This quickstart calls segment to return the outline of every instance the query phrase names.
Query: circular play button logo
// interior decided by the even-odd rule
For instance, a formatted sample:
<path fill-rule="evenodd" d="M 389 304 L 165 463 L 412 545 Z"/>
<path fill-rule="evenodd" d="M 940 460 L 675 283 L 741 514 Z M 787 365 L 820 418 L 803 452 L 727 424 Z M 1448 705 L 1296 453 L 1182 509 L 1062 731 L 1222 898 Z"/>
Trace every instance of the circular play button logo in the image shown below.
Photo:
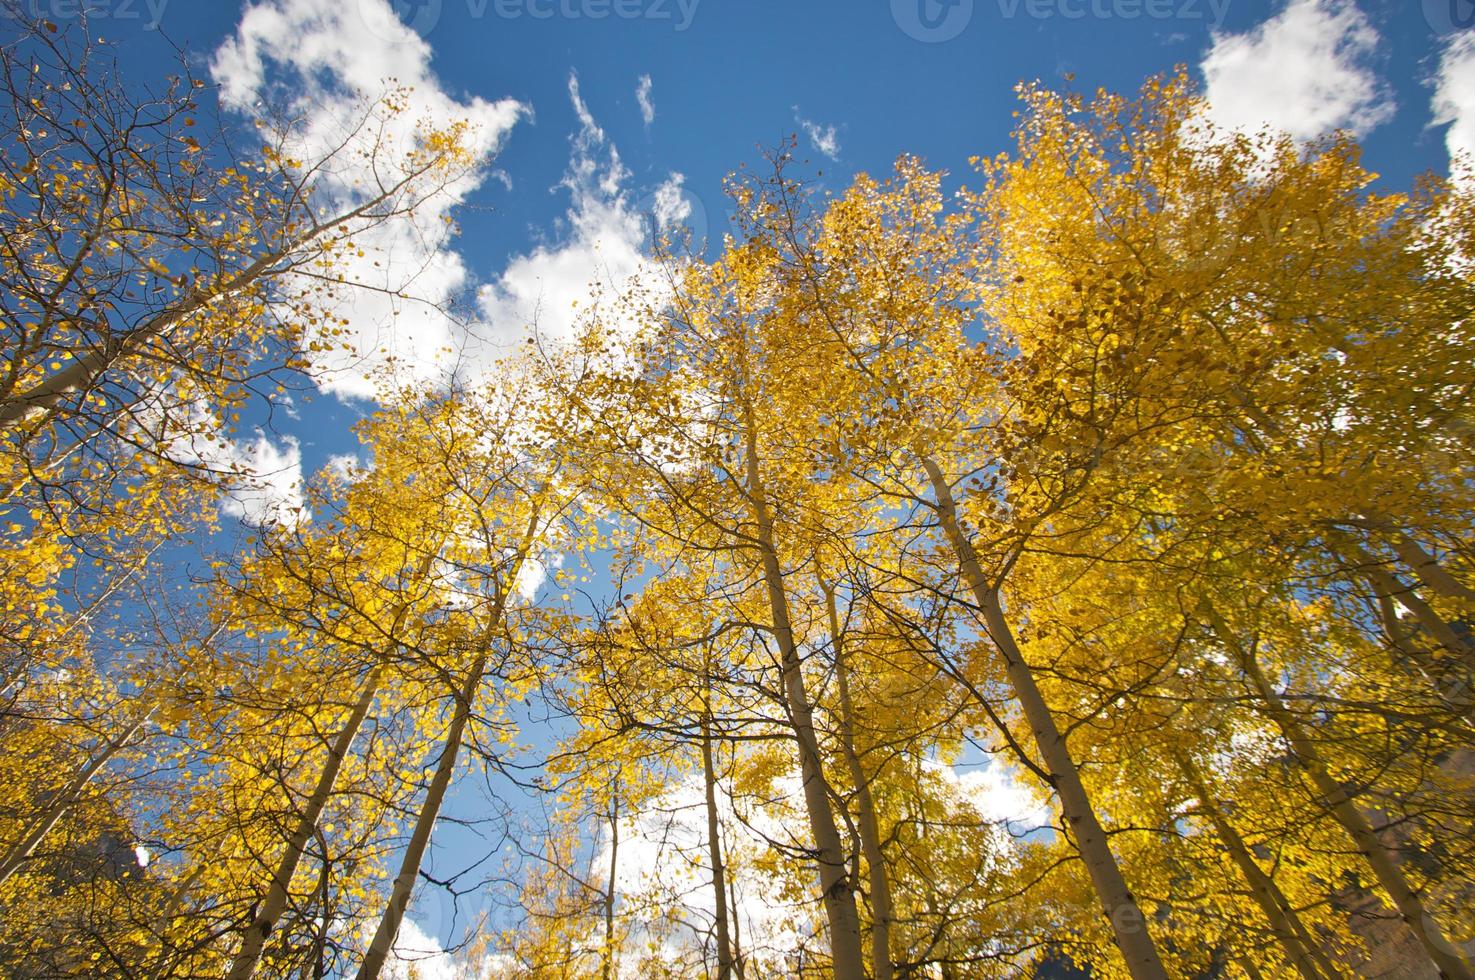
<path fill-rule="evenodd" d="M 356 0 L 361 21 L 372 33 L 384 40 L 397 43 L 409 40 L 412 35 L 425 36 L 435 27 L 441 17 L 443 0 Z"/>
<path fill-rule="evenodd" d="M 910 37 L 926 43 L 941 43 L 955 38 L 967 27 L 973 16 L 974 0 L 890 0 L 893 18 L 898 26 Z"/>

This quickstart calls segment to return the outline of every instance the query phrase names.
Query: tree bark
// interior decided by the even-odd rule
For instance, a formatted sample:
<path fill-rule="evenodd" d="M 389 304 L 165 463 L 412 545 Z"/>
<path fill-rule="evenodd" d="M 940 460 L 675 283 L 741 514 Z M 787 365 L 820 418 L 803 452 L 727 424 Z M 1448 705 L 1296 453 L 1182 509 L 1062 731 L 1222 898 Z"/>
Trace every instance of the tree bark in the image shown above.
<path fill-rule="evenodd" d="M 1415 592 L 1413 588 L 1402 584 L 1384 565 L 1382 561 L 1369 553 L 1361 544 L 1336 528 L 1327 533 L 1328 541 L 1344 560 L 1352 565 L 1354 573 L 1364 577 L 1377 595 L 1394 599 L 1411 612 L 1430 639 L 1446 650 L 1450 656 L 1462 662 L 1466 669 L 1475 669 L 1475 641 L 1463 637 Z"/>
<path fill-rule="evenodd" d="M 1174 751 L 1171 756 L 1199 799 L 1199 811 L 1209 819 L 1250 889 L 1252 897 L 1260 908 L 1288 961 L 1305 980 L 1339 980 L 1344 975 L 1332 966 L 1301 922 L 1281 889 L 1259 865 L 1238 831 L 1219 808 L 1195 764 L 1184 754 Z"/>
<path fill-rule="evenodd" d="M 407 909 L 434 826 L 455 769 L 471 707 L 488 661 L 488 656 L 484 654 L 475 661 L 458 691 L 451 723 L 429 788 L 421 808 L 379 924 L 357 975 L 358 980 L 377 980 L 389 955 Z"/>
<path fill-rule="evenodd" d="M 786 707 L 799 751 L 802 788 L 818 866 L 823 902 L 830 931 L 832 966 L 836 980 L 863 980 L 865 973 L 854 885 L 848 874 L 844 848 L 830 805 L 830 793 L 823 774 L 821 756 L 789 610 L 782 569 L 774 539 L 773 522 L 760 477 L 755 437 L 750 418 L 747 427 L 747 491 L 752 510 L 775 638 L 779 646 Z"/>
<path fill-rule="evenodd" d="M 484 651 L 476 659 L 456 694 L 452 720 L 431 782 L 376 931 L 357 975 L 357 980 L 377 980 L 389 955 L 407 909 L 434 826 L 457 764 L 459 752 L 475 698 L 489 661 L 489 652 Z M 537 534 L 539 511 L 535 508 L 525 535 L 515 556 L 506 582 L 497 596 L 490 619 L 492 628 L 500 628 L 505 622 L 506 603 Z"/>
<path fill-rule="evenodd" d="M 377 695 L 382 679 L 383 666 L 375 666 L 367 676 L 359 698 L 330 749 L 327 760 L 306 806 L 301 815 L 268 887 L 267 893 L 260 903 L 244 936 L 241 948 L 233 959 L 227 980 L 249 980 L 256 972 L 269 935 L 286 909 L 292 881 L 311 837 L 316 833 L 318 822 L 335 788 L 343 765 Z M 389 642 L 396 645 L 412 604 L 407 600 L 399 604 L 390 625 Z M 430 575 L 435 555 L 433 551 L 421 560 L 412 583 L 421 583 Z"/>
<path fill-rule="evenodd" d="M 615 906 L 617 898 L 617 883 L 619 840 L 619 787 L 617 778 L 611 794 L 610 826 L 611 830 L 611 849 L 607 884 L 604 899 L 604 933 L 601 975 L 603 980 L 613 980 L 615 973 Z"/>
<path fill-rule="evenodd" d="M 704 710 L 701 728 L 701 750 L 703 767 L 709 860 L 711 864 L 718 966 L 718 980 L 730 980 L 733 972 L 732 944 L 729 932 L 726 875 L 722 852 L 716 796 L 716 777 L 711 727 L 711 675 L 709 666 L 704 678 Z"/>
<path fill-rule="evenodd" d="M 1435 641 L 1452 655 L 1475 667 L 1475 645 L 1461 636 L 1431 607 L 1409 587 L 1405 586 L 1386 570 L 1371 563 L 1363 571 L 1376 592 L 1390 597 L 1413 613 L 1419 624 Z"/>
<path fill-rule="evenodd" d="M 261 901 L 243 938 L 241 948 L 233 959 L 227 980 L 248 980 L 255 975 L 268 938 L 287 906 L 291 883 L 323 811 L 336 787 L 338 776 L 377 694 L 380 682 L 380 668 L 374 668 L 367 678 L 357 702 L 330 749 L 328 758 L 273 875 L 266 895 Z"/>
<path fill-rule="evenodd" d="M 988 583 L 971 542 L 960 525 L 951 489 L 936 461 L 924 455 L 920 460 L 928 475 L 935 496 L 937 516 L 959 562 L 961 573 L 982 613 L 988 633 L 1005 661 L 1006 675 L 1034 736 L 1035 743 L 1060 801 L 1062 813 L 1075 842 L 1076 849 L 1088 871 L 1102 909 L 1109 922 L 1133 980 L 1166 980 L 1167 976 L 1141 910 L 1122 875 L 1103 828 L 1080 778 L 1078 768 L 1036 681 L 1033 670 L 1022 656 L 1005 616 L 997 589 Z"/>
<path fill-rule="evenodd" d="M 1344 786 L 1332 776 L 1311 738 L 1269 682 L 1253 653 L 1243 645 L 1218 613 L 1205 603 L 1211 625 L 1227 648 L 1235 654 L 1258 696 L 1264 713 L 1277 725 L 1294 750 L 1299 763 L 1329 811 L 1349 836 L 1372 870 L 1375 878 L 1422 946 L 1443 980 L 1475 980 L 1475 974 L 1429 913 L 1399 867 L 1395 855 L 1386 847 Z"/>
<path fill-rule="evenodd" d="M 1394 551 L 1408 568 L 1425 586 L 1448 598 L 1475 603 L 1475 590 L 1464 585 L 1445 569 L 1435 557 L 1424 549 L 1413 537 L 1402 531 L 1392 533 L 1391 544 Z"/>
<path fill-rule="evenodd" d="M 891 980 L 894 974 L 890 946 L 891 927 L 895 918 L 888 871 L 880 841 L 879 826 L 867 776 L 855 747 L 854 736 L 854 713 L 843 639 L 840 629 L 834 591 L 824 585 L 835 663 L 836 679 L 841 708 L 839 738 L 856 793 L 857 823 L 867 867 L 872 913 L 872 973 L 874 980 Z"/>

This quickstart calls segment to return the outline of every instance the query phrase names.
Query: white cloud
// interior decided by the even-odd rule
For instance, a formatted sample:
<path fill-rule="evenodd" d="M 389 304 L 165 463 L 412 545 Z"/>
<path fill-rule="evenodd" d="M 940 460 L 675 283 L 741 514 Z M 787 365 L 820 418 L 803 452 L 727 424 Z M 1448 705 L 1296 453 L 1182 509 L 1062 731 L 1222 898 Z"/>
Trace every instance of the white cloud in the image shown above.
<path fill-rule="evenodd" d="M 815 149 L 824 156 L 832 160 L 837 160 L 840 152 L 840 146 L 837 129 L 834 125 L 823 126 L 803 116 L 797 106 L 794 109 L 796 120 Z"/>
<path fill-rule="evenodd" d="M 168 391 L 156 393 L 154 403 L 143 406 L 135 418 L 140 424 L 136 434 L 140 441 L 153 447 L 155 451 L 181 465 L 197 469 L 224 492 L 218 510 L 254 528 L 277 523 L 288 527 L 311 517 L 305 506 L 301 449 L 295 437 L 283 436 L 279 445 L 258 428 L 253 439 L 244 442 L 231 437 L 220 421 L 195 401 L 183 406 L 166 406 Z"/>
<path fill-rule="evenodd" d="M 393 980 L 409 980 L 412 976 L 418 980 L 458 980 L 463 975 L 453 958 L 434 937 L 428 935 L 414 919 L 407 916 L 402 921 L 400 929 L 396 936 L 386 968 L 386 975 Z"/>
<path fill-rule="evenodd" d="M 1381 39 L 1373 26 L 1353 0 L 1290 0 L 1278 14 L 1244 34 L 1215 33 L 1212 46 L 1201 65 L 1211 121 L 1227 129 L 1257 132 L 1269 126 L 1302 141 L 1345 128 L 1361 136 L 1392 117 L 1395 108 L 1391 95 L 1369 63 Z"/>
<path fill-rule="evenodd" d="M 526 558 L 515 577 L 513 589 L 525 603 L 530 604 L 535 601 L 539 592 L 549 579 L 550 568 L 556 570 L 562 567 L 565 558 L 562 554 L 545 551 L 537 555 Z"/>
<path fill-rule="evenodd" d="M 542 245 L 512 259 L 497 279 L 481 288 L 478 302 L 486 322 L 485 336 L 492 352 L 506 354 L 535 336 L 541 342 L 565 343 L 575 335 L 583 313 L 607 295 L 621 295 L 631 284 L 659 290 L 657 274 L 645 251 L 649 238 L 646 216 L 631 204 L 626 188 L 631 175 L 581 96 L 577 75 L 569 76 L 569 96 L 581 126 L 574 138 L 569 170 L 555 189 L 569 192 L 571 200 L 562 224 L 564 234 L 561 241 Z M 680 186 L 681 175 L 673 175 L 667 182 Z"/>
<path fill-rule="evenodd" d="M 320 202 L 338 209 L 362 199 L 360 187 L 376 185 L 427 131 L 465 120 L 472 127 L 468 140 L 478 165 L 490 160 L 526 107 L 514 101 L 456 97 L 445 91 L 431 69 L 429 44 L 398 20 L 387 0 L 259 0 L 246 8 L 235 33 L 216 51 L 211 70 L 228 108 L 254 113 L 262 103 L 281 103 L 298 122 L 287 139 L 290 152 L 306 161 L 327 160 L 319 186 Z M 349 285 L 335 290 L 330 301 L 334 313 L 349 320 L 348 349 L 319 358 L 318 368 L 330 371 L 320 385 L 339 394 L 367 397 L 376 393 L 375 373 L 392 368 L 400 381 L 442 380 L 470 340 L 467 328 L 444 309 L 469 287 L 465 261 L 451 246 L 448 215 L 484 182 L 486 171 L 479 165 L 441 187 L 427 188 L 412 217 L 386 222 L 357 231 L 360 252 L 338 275 Z M 365 110 L 393 88 L 404 102 L 403 111 Z"/>
<path fill-rule="evenodd" d="M 356 454 L 334 454 L 329 457 L 324 467 L 334 476 L 345 483 L 353 483 L 374 469 L 372 461 L 366 462 L 362 460 Z"/>
<path fill-rule="evenodd" d="M 784 877 L 795 869 L 789 863 L 812 841 L 799 775 L 791 772 L 778 778 L 758 796 L 733 797 L 724 782 L 714 788 L 729 888 L 736 897 L 734 914 L 746 953 L 759 973 L 777 975 L 786 965 L 785 955 L 813 939 L 814 906 L 809 896 L 794 897 Z M 673 906 L 681 910 L 680 920 L 703 934 L 716 915 L 707 834 L 704 785 L 700 772 L 673 780 L 664 791 L 621 819 L 616 880 L 621 914 L 635 919 L 627 941 L 637 948 L 659 940 L 664 960 L 673 965 L 688 962 L 694 951 L 683 942 L 690 933 L 662 934 L 661 912 Z M 985 834 L 990 852 L 982 856 L 987 864 L 998 866 L 1015 856 L 1015 836 L 1050 825 L 1050 805 L 1013 777 L 1006 767 L 992 763 L 961 773 L 955 767 L 933 760 L 923 760 L 922 768 L 933 777 L 925 790 L 949 807 L 959 826 L 974 823 L 995 825 Z M 596 844 L 592 867 L 605 870 L 611 865 L 607 827 Z M 776 841 L 791 853 L 774 864 Z"/>
<path fill-rule="evenodd" d="M 649 74 L 643 74 L 639 80 L 636 95 L 644 124 L 648 129 L 654 121 L 656 113 L 652 97 L 653 80 Z"/>
<path fill-rule="evenodd" d="M 1016 834 L 1052 825 L 1050 804 L 1016 779 L 1007 767 L 993 761 L 981 768 L 969 768 L 960 772 L 959 767 L 930 764 L 939 775 L 954 785 L 961 796 L 986 820 L 1007 825 Z"/>
<path fill-rule="evenodd" d="M 1432 102 L 1433 120 L 1436 125 L 1448 125 L 1446 144 L 1452 161 L 1462 154 L 1475 157 L 1475 31 L 1466 31 L 1450 37 L 1441 55 L 1438 72 L 1435 79 L 1436 88 Z"/>
<path fill-rule="evenodd" d="M 634 947 L 643 947 L 655 937 L 662 943 L 664 960 L 694 967 L 686 934 L 660 936 L 670 926 L 660 920 L 660 910 L 675 904 L 685 921 L 706 925 L 715 922 L 716 902 L 712 891 L 703 780 L 699 774 L 680 779 L 636 813 L 621 818 L 616 883 L 624 914 L 636 914 L 635 931 L 629 938 Z M 800 805 L 802 786 L 797 774 L 775 780 L 775 797 L 758 807 L 734 801 L 723 784 L 715 788 L 728 886 L 737 903 L 732 910 L 745 953 L 758 971 L 776 973 L 784 954 L 806 944 L 812 922 L 807 902 L 786 897 L 782 870 L 766 871 L 760 859 L 770 853 L 770 841 L 787 841 L 800 848 L 808 838 L 808 826 Z M 607 829 L 598 843 L 593 867 L 607 869 L 611 865 Z"/>
<path fill-rule="evenodd" d="M 271 524 L 292 525 L 304 517 L 302 458 L 298 441 L 285 436 L 280 446 L 259 432 L 254 440 L 247 443 L 227 443 L 220 458 L 213 461 L 215 466 L 231 474 L 226 479 L 226 496 L 220 506 L 221 513 L 239 519 L 248 526 L 259 527 Z"/>
<path fill-rule="evenodd" d="M 554 236 L 514 258 L 491 281 L 478 285 L 449 239 L 447 216 L 489 177 L 511 184 L 507 175 L 481 167 L 441 189 L 409 219 L 382 223 L 355 235 L 362 254 L 353 259 L 342 278 L 353 284 L 332 291 L 333 312 L 347 320 L 348 349 L 318 357 L 319 386 L 344 396 L 373 397 L 388 383 L 478 383 L 499 359 L 520 350 L 529 338 L 556 343 L 572 339 L 584 312 L 633 285 L 659 291 L 660 279 L 646 252 L 653 223 L 663 229 L 690 216 L 690 204 L 682 198 L 681 175 L 673 174 L 654 194 L 652 208 L 633 207 L 628 188 L 632 176 L 580 94 L 577 76 L 570 76 L 569 94 L 579 121 L 567 173 L 553 188 L 571 197 Z M 392 146 L 410 150 L 422 128 L 467 119 L 475 126 L 475 151 L 482 164 L 490 160 L 526 107 L 515 102 L 453 97 L 430 71 L 431 50 L 423 38 L 396 19 L 387 0 L 257 0 L 246 11 L 234 36 L 217 50 L 212 69 L 227 105 L 243 111 L 287 93 L 287 103 L 303 121 L 294 136 L 294 150 L 304 159 L 330 156 L 328 192 L 336 205 L 354 201 L 354 183 L 371 183 L 373 165 L 354 155 L 363 143 L 332 151 L 362 120 L 365 93 L 380 94 L 389 76 L 408 93 L 409 109 L 391 119 L 373 118 Z M 464 318 L 448 315 L 446 307 L 475 290 L 475 313 Z M 644 118 L 653 118 L 650 76 L 642 76 L 637 93 Z M 618 332 L 625 324 L 605 306 L 606 319 Z"/>
<path fill-rule="evenodd" d="M 673 173 L 656 190 L 652 196 L 651 211 L 658 230 L 664 232 L 684 225 L 693 216 L 693 206 L 691 198 L 684 192 L 684 174 Z"/>

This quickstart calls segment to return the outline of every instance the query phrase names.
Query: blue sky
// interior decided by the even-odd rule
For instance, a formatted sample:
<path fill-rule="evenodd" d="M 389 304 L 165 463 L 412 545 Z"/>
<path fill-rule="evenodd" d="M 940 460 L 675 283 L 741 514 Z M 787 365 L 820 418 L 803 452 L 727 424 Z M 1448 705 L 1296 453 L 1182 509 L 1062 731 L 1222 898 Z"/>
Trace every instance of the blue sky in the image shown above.
<path fill-rule="evenodd" d="M 497 175 L 465 189 L 455 213 L 464 233 L 439 254 L 415 254 L 411 262 L 441 262 L 442 279 L 421 277 L 428 300 L 474 304 L 481 334 L 510 342 L 536 314 L 543 334 L 560 332 L 560 316 L 596 277 L 610 285 L 638 268 L 647 213 L 663 200 L 714 241 L 726 228 L 723 176 L 792 133 L 824 186 L 840 190 L 857 171 L 883 172 L 901 152 L 965 178 L 968 158 L 1008 148 L 1016 82 L 1030 80 L 1132 91 L 1146 76 L 1184 64 L 1203 82 L 1222 123 L 1250 128 L 1271 124 L 1307 138 L 1340 126 L 1359 132 L 1387 188 L 1405 187 L 1417 172 L 1448 170 L 1448 143 L 1475 146 L 1475 0 L 778 0 L 21 0 L 36 13 L 62 23 L 89 9 L 93 31 L 113 39 L 133 80 L 148 81 L 173 43 L 234 100 L 226 122 L 242 124 L 256 98 L 303 99 L 303 114 L 333 114 L 393 76 L 414 85 L 434 118 L 483 114 Z M 353 447 L 346 426 L 372 402 L 373 381 L 349 371 L 323 383 L 327 393 L 274 416 L 265 440 L 246 449 L 267 470 L 266 493 L 291 494 L 291 481 Z M 410 358 L 465 338 L 430 316 L 398 320 L 391 344 Z M 385 310 L 357 308 L 367 350 L 383 340 Z M 403 264 L 403 246 L 385 244 Z"/>
<path fill-rule="evenodd" d="M 307 124 L 348 112 L 360 94 L 375 95 L 389 73 L 414 86 L 416 109 L 439 121 L 465 115 L 480 121 L 492 171 L 431 210 L 457 216 L 464 232 L 450 243 L 387 235 L 388 276 L 413 267 L 429 304 L 391 326 L 372 303 L 351 304 L 372 367 L 377 343 L 395 347 L 418 377 L 437 377 L 436 346 L 467 342 L 463 326 L 437 315 L 432 304 L 459 300 L 471 311 L 477 342 L 516 343 L 534 318 L 545 335 L 568 331 L 568 307 L 596 279 L 612 284 L 644 267 L 646 212 L 684 221 L 718 239 L 726 227 L 723 176 L 793 133 L 819 180 L 837 191 L 858 171 L 882 172 L 903 152 L 965 177 L 968 158 L 1009 149 L 1017 82 L 1030 80 L 1132 91 L 1148 76 L 1183 64 L 1204 83 L 1214 117 L 1225 126 L 1282 128 L 1305 140 L 1339 127 L 1358 132 L 1385 189 L 1405 188 L 1420 171 L 1448 172 L 1451 148 L 1475 148 L 1475 0 L 696 0 L 20 0 L 35 14 L 63 24 L 87 7 L 92 31 L 113 41 L 134 83 L 155 82 L 175 44 L 226 96 L 225 123 L 244 125 L 255 99 L 294 101 Z M 242 434 L 239 454 L 261 470 L 257 492 L 240 494 L 229 516 L 261 517 L 277 498 L 292 503 L 297 479 L 355 447 L 347 425 L 373 405 L 374 378 L 358 368 L 326 375 L 319 392 L 279 411 L 258 438 Z M 427 926 L 448 918 L 422 907 Z"/>

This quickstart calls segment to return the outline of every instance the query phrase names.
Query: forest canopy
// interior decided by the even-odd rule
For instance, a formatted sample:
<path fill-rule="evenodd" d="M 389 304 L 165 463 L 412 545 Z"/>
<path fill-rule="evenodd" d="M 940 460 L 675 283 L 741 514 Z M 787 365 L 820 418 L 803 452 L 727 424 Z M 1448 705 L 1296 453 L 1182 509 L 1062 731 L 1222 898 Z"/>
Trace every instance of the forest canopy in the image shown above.
<path fill-rule="evenodd" d="M 710 244 L 671 230 L 644 275 L 581 305 L 572 337 L 534 338 L 482 376 L 391 387 L 355 428 L 363 463 L 311 475 L 296 506 L 266 510 L 238 534 L 220 516 L 252 478 L 237 445 L 243 412 L 279 405 L 355 333 L 338 302 L 365 241 L 485 165 L 475 126 L 424 123 L 404 90 L 370 101 L 342 146 L 359 155 L 352 185 L 331 160 L 299 159 L 290 118 L 211 128 L 213 87 L 183 72 L 144 100 L 84 33 L 38 20 L 0 49 L 0 917 L 0 974 L 17 977 L 382 977 L 410 975 L 394 949 L 413 902 L 435 893 L 459 912 L 452 945 L 471 977 L 1049 977 L 1352 977 L 1382 945 L 1398 944 L 1420 975 L 1471 980 L 1475 930 L 1475 202 L 1469 167 L 1390 191 L 1346 132 L 1308 143 L 1217 128 L 1186 71 L 1154 77 L 1133 94 L 1023 84 L 1014 146 L 952 175 L 915 156 L 826 192 L 789 142 L 728 178 L 732 228 Z M 482 792 L 473 871 L 446 881 L 425 867 L 450 797 Z"/>

